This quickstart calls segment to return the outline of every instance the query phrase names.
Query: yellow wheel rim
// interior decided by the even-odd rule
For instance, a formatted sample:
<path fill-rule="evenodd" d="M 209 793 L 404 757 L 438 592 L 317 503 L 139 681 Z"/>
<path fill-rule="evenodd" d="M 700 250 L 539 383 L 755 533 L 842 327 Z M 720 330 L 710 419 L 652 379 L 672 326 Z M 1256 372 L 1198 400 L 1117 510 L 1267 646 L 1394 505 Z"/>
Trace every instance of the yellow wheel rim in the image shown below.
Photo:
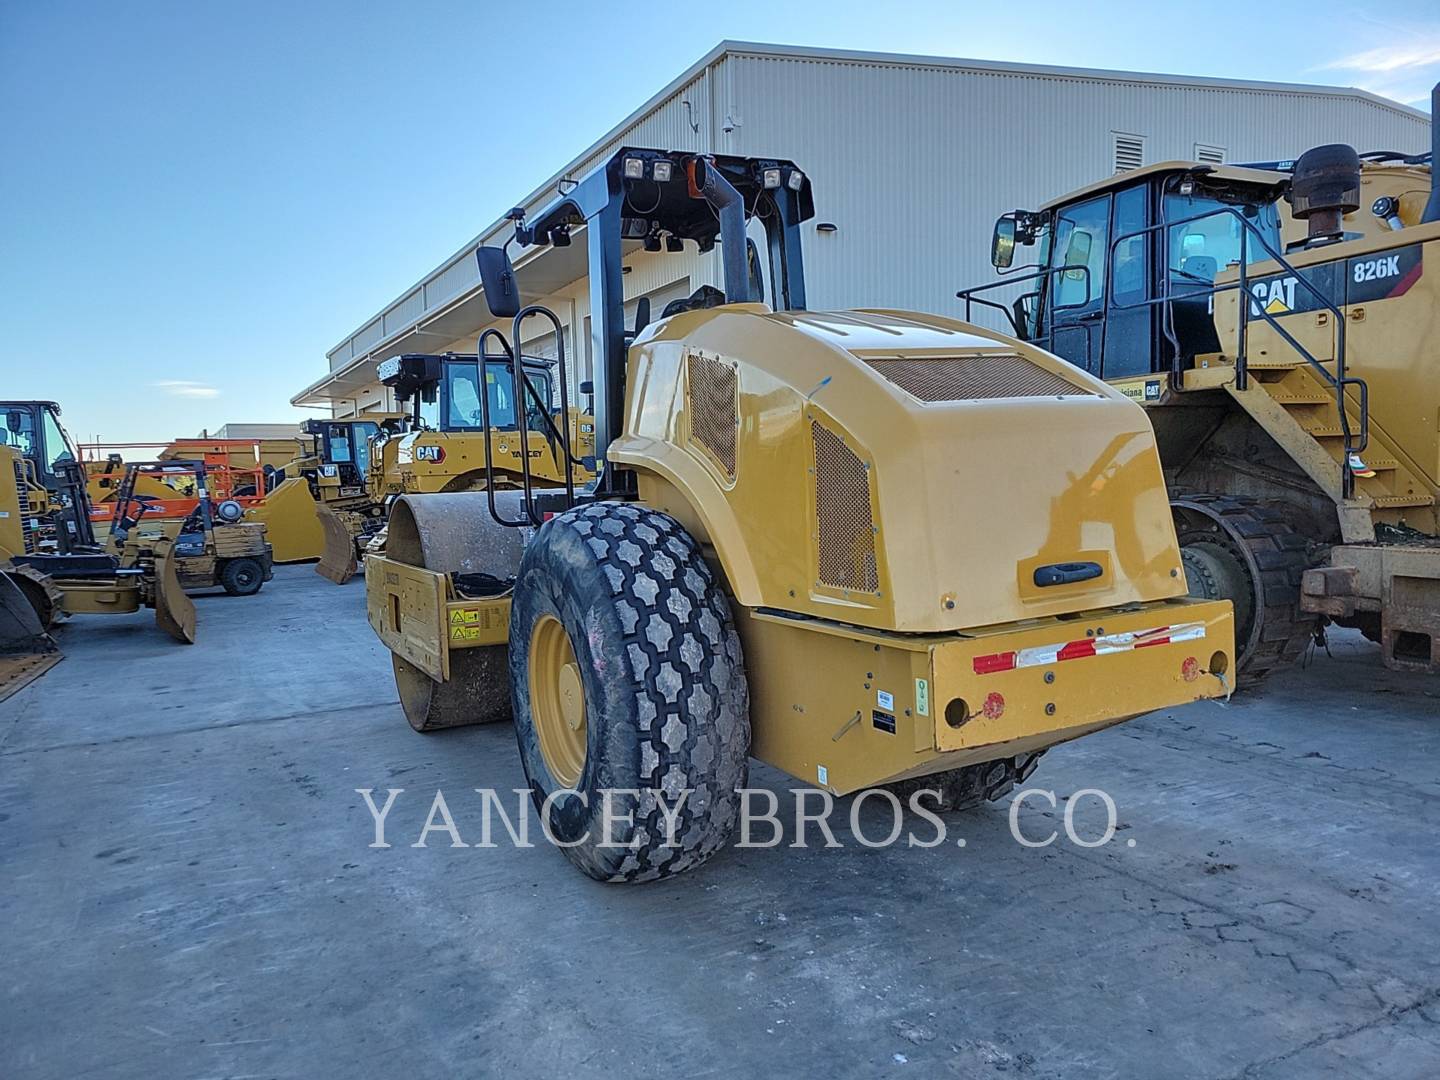
<path fill-rule="evenodd" d="M 541 615 L 532 631 L 529 661 L 530 707 L 541 753 L 548 769 L 557 782 L 567 788 L 576 788 L 585 763 L 587 736 L 584 690 L 575 653 L 563 624 L 554 615 Z"/>

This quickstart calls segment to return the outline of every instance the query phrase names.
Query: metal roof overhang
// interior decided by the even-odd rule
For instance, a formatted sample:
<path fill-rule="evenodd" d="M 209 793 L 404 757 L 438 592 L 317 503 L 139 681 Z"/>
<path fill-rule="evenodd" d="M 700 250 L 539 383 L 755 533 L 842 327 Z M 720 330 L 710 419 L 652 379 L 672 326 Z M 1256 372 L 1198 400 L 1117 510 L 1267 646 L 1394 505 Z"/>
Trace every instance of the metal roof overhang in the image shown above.
<path fill-rule="evenodd" d="M 458 295 L 452 302 L 375 344 L 367 353 L 328 373 L 291 399 L 294 406 L 326 407 L 335 401 L 353 399 L 360 390 L 377 382 L 376 367 L 382 361 L 397 354 L 434 352 L 462 338 L 477 336 L 482 328 L 494 322 L 479 286 Z M 515 262 L 516 276 L 526 299 L 542 299 L 586 276 L 588 271 L 585 229 L 574 230 L 574 243 L 567 247 L 533 247 L 522 252 Z M 633 243 L 626 245 L 626 254 L 640 246 Z"/>

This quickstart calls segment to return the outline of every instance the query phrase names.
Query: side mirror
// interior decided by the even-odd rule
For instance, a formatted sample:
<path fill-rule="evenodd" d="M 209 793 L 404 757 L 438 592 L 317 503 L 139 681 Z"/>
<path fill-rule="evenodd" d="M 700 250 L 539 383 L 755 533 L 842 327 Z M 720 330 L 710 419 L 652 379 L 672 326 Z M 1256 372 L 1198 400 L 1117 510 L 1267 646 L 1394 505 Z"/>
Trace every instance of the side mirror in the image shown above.
<path fill-rule="evenodd" d="M 584 380 L 579 383 L 578 391 L 582 395 L 590 396 L 595 393 L 594 384 L 592 380 Z"/>
<path fill-rule="evenodd" d="M 502 247 L 481 246 L 475 251 L 484 294 L 491 314 L 497 318 L 513 318 L 521 309 L 521 299 L 515 274 L 506 249 Z"/>
<path fill-rule="evenodd" d="M 1015 218 L 1008 216 L 997 219 L 992 238 L 991 262 L 998 269 L 1008 268 L 1013 264 L 1016 241 L 1017 226 Z"/>
<path fill-rule="evenodd" d="M 634 328 L 633 333 L 635 337 L 639 336 L 648 325 L 651 320 L 651 306 L 649 297 L 641 297 L 637 302 Z"/>
<path fill-rule="evenodd" d="M 19 410 L 8 410 L 6 416 L 6 422 L 8 430 L 12 433 L 19 434 L 22 429 L 24 414 Z"/>

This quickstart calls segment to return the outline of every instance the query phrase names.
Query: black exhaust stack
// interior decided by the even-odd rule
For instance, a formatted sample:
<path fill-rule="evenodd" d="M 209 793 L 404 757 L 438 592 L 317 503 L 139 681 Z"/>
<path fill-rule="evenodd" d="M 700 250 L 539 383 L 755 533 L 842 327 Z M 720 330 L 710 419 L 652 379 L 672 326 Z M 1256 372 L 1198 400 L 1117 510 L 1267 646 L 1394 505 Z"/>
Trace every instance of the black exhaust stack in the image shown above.
<path fill-rule="evenodd" d="M 725 292 L 728 302 L 749 302 L 758 298 L 751 295 L 744 203 L 739 193 L 715 167 L 702 156 L 694 159 L 693 178 L 695 188 L 716 213 L 719 220 Z"/>
<path fill-rule="evenodd" d="M 1342 144 L 1328 144 L 1306 151 L 1295 163 L 1288 197 L 1296 217 L 1307 222 L 1306 246 L 1342 239 L 1344 234 L 1343 215 L 1360 209 L 1361 166 L 1358 154 L 1352 147 Z"/>
<path fill-rule="evenodd" d="M 1430 126 L 1431 138 L 1431 193 L 1421 217 L 1421 223 L 1429 223 L 1440 220 L 1440 187 L 1436 183 L 1435 171 L 1440 159 L 1440 82 L 1432 89 Z"/>

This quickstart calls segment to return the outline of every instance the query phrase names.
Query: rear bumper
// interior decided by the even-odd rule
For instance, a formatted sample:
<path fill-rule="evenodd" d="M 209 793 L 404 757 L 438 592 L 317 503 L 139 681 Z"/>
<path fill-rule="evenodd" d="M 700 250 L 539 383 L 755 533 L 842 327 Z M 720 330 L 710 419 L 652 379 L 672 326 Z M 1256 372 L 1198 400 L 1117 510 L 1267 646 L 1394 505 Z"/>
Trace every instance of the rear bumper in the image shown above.
<path fill-rule="evenodd" d="M 1055 736 L 1054 741 L 1159 709 L 1230 694 L 1234 655 L 1232 610 L 1229 602 L 1187 601 L 1143 605 L 1136 611 L 1091 613 L 1079 620 L 1045 620 L 1045 626 L 1020 630 L 1002 628 L 932 648 L 931 663 L 936 692 L 935 748 L 944 751 L 973 749 L 1023 739 Z"/>
<path fill-rule="evenodd" d="M 740 621 L 751 691 L 753 755 L 803 780 L 842 794 L 869 786 L 984 761 L 1033 752 L 1155 710 L 1228 695 L 1233 684 L 1234 646 L 1231 604 L 1188 600 L 1157 602 L 983 629 L 963 635 L 884 634 L 757 611 Z"/>

